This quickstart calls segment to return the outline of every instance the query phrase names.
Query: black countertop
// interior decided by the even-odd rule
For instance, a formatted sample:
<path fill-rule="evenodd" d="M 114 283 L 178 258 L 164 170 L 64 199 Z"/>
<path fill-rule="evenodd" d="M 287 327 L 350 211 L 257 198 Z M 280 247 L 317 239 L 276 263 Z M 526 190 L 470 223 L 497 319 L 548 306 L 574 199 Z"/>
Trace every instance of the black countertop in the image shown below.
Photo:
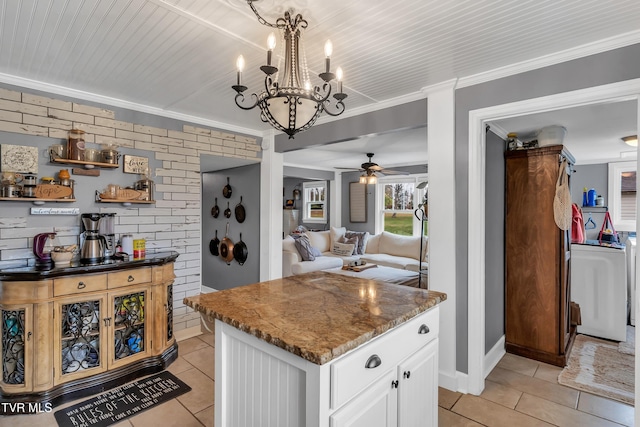
<path fill-rule="evenodd" d="M 90 265 L 77 262 L 72 262 L 70 266 L 47 269 L 40 269 L 33 266 L 25 267 L 9 268 L 0 270 L 0 280 L 9 281 L 34 281 L 70 275 L 100 273 L 148 266 L 161 265 L 174 261 L 180 255 L 174 251 L 151 253 L 147 252 L 145 258 L 127 261 L 109 260 L 102 263 Z"/>

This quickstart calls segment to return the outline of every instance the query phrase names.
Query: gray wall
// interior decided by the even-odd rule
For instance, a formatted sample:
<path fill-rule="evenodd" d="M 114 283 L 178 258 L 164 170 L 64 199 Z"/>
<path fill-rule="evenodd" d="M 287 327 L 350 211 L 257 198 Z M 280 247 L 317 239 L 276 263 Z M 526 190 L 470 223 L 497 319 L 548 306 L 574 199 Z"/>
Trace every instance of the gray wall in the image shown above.
<path fill-rule="evenodd" d="M 593 188 L 597 191 L 597 194 L 603 196 L 606 204 L 608 199 L 608 163 L 579 165 L 574 166 L 574 172 L 571 176 L 571 182 L 570 180 L 572 202 L 582 206 L 583 196 L 583 190 L 586 186 L 587 190 Z"/>
<path fill-rule="evenodd" d="M 365 135 L 388 133 L 393 131 L 416 128 L 425 126 L 427 114 L 427 104 L 424 99 L 419 100 L 331 122 L 314 126 L 307 131 L 297 134 L 294 139 L 289 139 L 286 134 L 280 134 L 275 136 L 275 152 L 284 152 L 330 143 L 346 141 Z"/>
<path fill-rule="evenodd" d="M 468 279 L 468 256 L 475 256 L 467 253 L 468 215 L 474 213 L 469 211 L 468 200 L 469 112 L 476 109 L 601 85 L 632 79 L 640 78 L 640 43 L 602 53 L 468 87 L 457 90 L 455 95 L 456 113 L 455 117 L 456 195 L 456 263 L 457 267 L 456 282 L 456 310 L 457 314 L 456 331 L 456 361 L 457 371 L 468 373 Z M 486 333 L 493 334 L 493 330 Z"/>
<path fill-rule="evenodd" d="M 367 184 L 367 222 L 363 223 L 354 223 L 350 222 L 349 205 L 349 184 L 352 182 L 358 182 L 361 172 L 348 172 L 342 174 L 342 226 L 354 231 L 367 231 L 372 234 L 375 232 L 375 222 L 376 206 L 375 202 L 376 190 L 376 186 Z M 415 166 L 395 167 L 389 169 L 407 172 L 410 174 L 423 174 L 427 172 L 427 165 L 413 165 Z"/>
<path fill-rule="evenodd" d="M 260 241 L 259 237 L 260 181 L 260 163 L 236 168 L 202 174 L 202 285 L 219 290 L 227 289 L 243 285 L 259 282 Z M 214 239 L 216 230 L 220 241 L 225 237 L 227 221 L 229 225 L 229 238 L 235 243 L 239 241 L 242 232 L 242 240 L 248 248 L 248 259 L 242 266 L 234 259 L 229 266 L 218 256 L 213 256 L 209 250 L 209 242 Z M 240 202 L 241 195 L 246 214 L 246 219 L 242 224 L 237 221 L 234 214 L 235 208 Z M 227 183 L 227 176 L 232 188 L 232 196 L 227 200 L 223 195 L 223 188 Z M 215 219 L 211 214 L 211 209 L 215 204 L 216 196 L 220 214 Z M 230 218 L 226 218 L 223 213 L 227 206 L 228 201 L 232 214 Z"/>
<path fill-rule="evenodd" d="M 572 202 L 581 206 L 583 198 L 582 194 L 585 186 L 588 189 L 595 188 L 598 194 L 603 196 L 606 204 L 608 199 L 608 163 L 597 164 L 581 165 L 575 166 L 575 173 L 572 174 L 570 183 Z M 590 213 L 584 212 L 583 217 L 586 224 L 590 215 L 596 224 L 596 229 L 586 229 L 586 235 L 587 239 L 597 239 L 601 227 L 604 220 L 604 213 L 600 212 L 596 212 Z"/>
<path fill-rule="evenodd" d="M 505 301 L 504 296 L 505 273 L 504 264 L 505 210 L 505 178 L 504 141 L 492 132 L 488 132 L 486 140 L 487 149 L 486 170 L 486 195 L 485 216 L 486 238 L 485 242 L 486 264 L 485 319 L 485 352 L 489 351 L 505 333 L 504 316 Z"/>

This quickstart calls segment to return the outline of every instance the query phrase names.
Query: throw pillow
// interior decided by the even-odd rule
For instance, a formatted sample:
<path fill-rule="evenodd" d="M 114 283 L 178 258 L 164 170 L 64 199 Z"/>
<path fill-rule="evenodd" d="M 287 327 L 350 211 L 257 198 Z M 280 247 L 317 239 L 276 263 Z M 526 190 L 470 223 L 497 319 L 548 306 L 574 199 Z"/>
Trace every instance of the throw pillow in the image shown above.
<path fill-rule="evenodd" d="M 357 249 L 359 243 L 359 239 L 357 236 L 353 236 L 349 238 L 345 237 L 347 236 L 342 236 L 338 241 L 339 243 L 352 244 L 353 244 L 356 249 Z M 354 248 L 354 253 L 357 253 L 355 249 Z"/>
<path fill-rule="evenodd" d="M 346 232 L 346 228 L 344 227 L 333 227 L 333 225 L 330 229 L 330 243 L 332 248 L 334 243 L 339 242 L 340 237 L 344 236 Z"/>
<path fill-rule="evenodd" d="M 344 236 L 346 238 L 358 237 L 358 243 L 355 250 L 354 254 L 362 255 L 365 254 L 367 243 L 369 236 L 370 236 L 368 232 L 361 232 L 347 231 Z"/>
<path fill-rule="evenodd" d="M 332 245 L 332 249 L 331 250 L 332 254 L 340 256 L 350 256 L 352 255 L 355 248 L 355 244 L 348 244 L 336 242 Z"/>
<path fill-rule="evenodd" d="M 303 261 L 314 261 L 315 257 L 313 253 L 312 247 L 307 236 L 306 235 L 302 235 L 295 240 L 295 245 Z"/>

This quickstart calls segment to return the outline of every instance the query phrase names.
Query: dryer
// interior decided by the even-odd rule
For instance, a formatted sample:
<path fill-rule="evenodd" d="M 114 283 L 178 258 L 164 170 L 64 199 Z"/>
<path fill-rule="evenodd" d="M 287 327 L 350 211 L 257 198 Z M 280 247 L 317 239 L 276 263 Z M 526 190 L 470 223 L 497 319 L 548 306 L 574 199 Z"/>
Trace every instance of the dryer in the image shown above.
<path fill-rule="evenodd" d="M 624 246 L 617 248 L 605 246 L 584 244 L 571 244 L 571 299 L 580 305 L 582 322 L 577 329 L 578 333 L 619 341 L 626 341 L 627 309 L 627 260 Z"/>

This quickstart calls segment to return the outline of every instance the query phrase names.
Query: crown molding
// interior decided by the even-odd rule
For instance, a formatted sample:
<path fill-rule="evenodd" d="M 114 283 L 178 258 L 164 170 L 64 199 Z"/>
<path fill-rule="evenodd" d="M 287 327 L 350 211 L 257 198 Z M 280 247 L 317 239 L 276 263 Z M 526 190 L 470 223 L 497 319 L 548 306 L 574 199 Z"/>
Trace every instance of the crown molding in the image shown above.
<path fill-rule="evenodd" d="M 635 44 L 640 42 L 640 30 L 630 32 L 626 33 L 558 52 L 533 59 L 512 64 L 484 72 L 460 78 L 457 85 L 457 89 L 475 85 L 541 68 L 600 53 Z"/>
<path fill-rule="evenodd" d="M 169 118 L 191 123 L 198 124 L 225 131 L 260 137 L 263 137 L 264 131 L 237 126 L 199 117 L 153 107 L 147 105 L 130 102 L 115 98 L 99 95 L 62 86 L 50 84 L 2 73 L 0 73 L 0 82 L 11 85 L 44 92 L 73 98 L 105 105 L 117 107 Z"/>

